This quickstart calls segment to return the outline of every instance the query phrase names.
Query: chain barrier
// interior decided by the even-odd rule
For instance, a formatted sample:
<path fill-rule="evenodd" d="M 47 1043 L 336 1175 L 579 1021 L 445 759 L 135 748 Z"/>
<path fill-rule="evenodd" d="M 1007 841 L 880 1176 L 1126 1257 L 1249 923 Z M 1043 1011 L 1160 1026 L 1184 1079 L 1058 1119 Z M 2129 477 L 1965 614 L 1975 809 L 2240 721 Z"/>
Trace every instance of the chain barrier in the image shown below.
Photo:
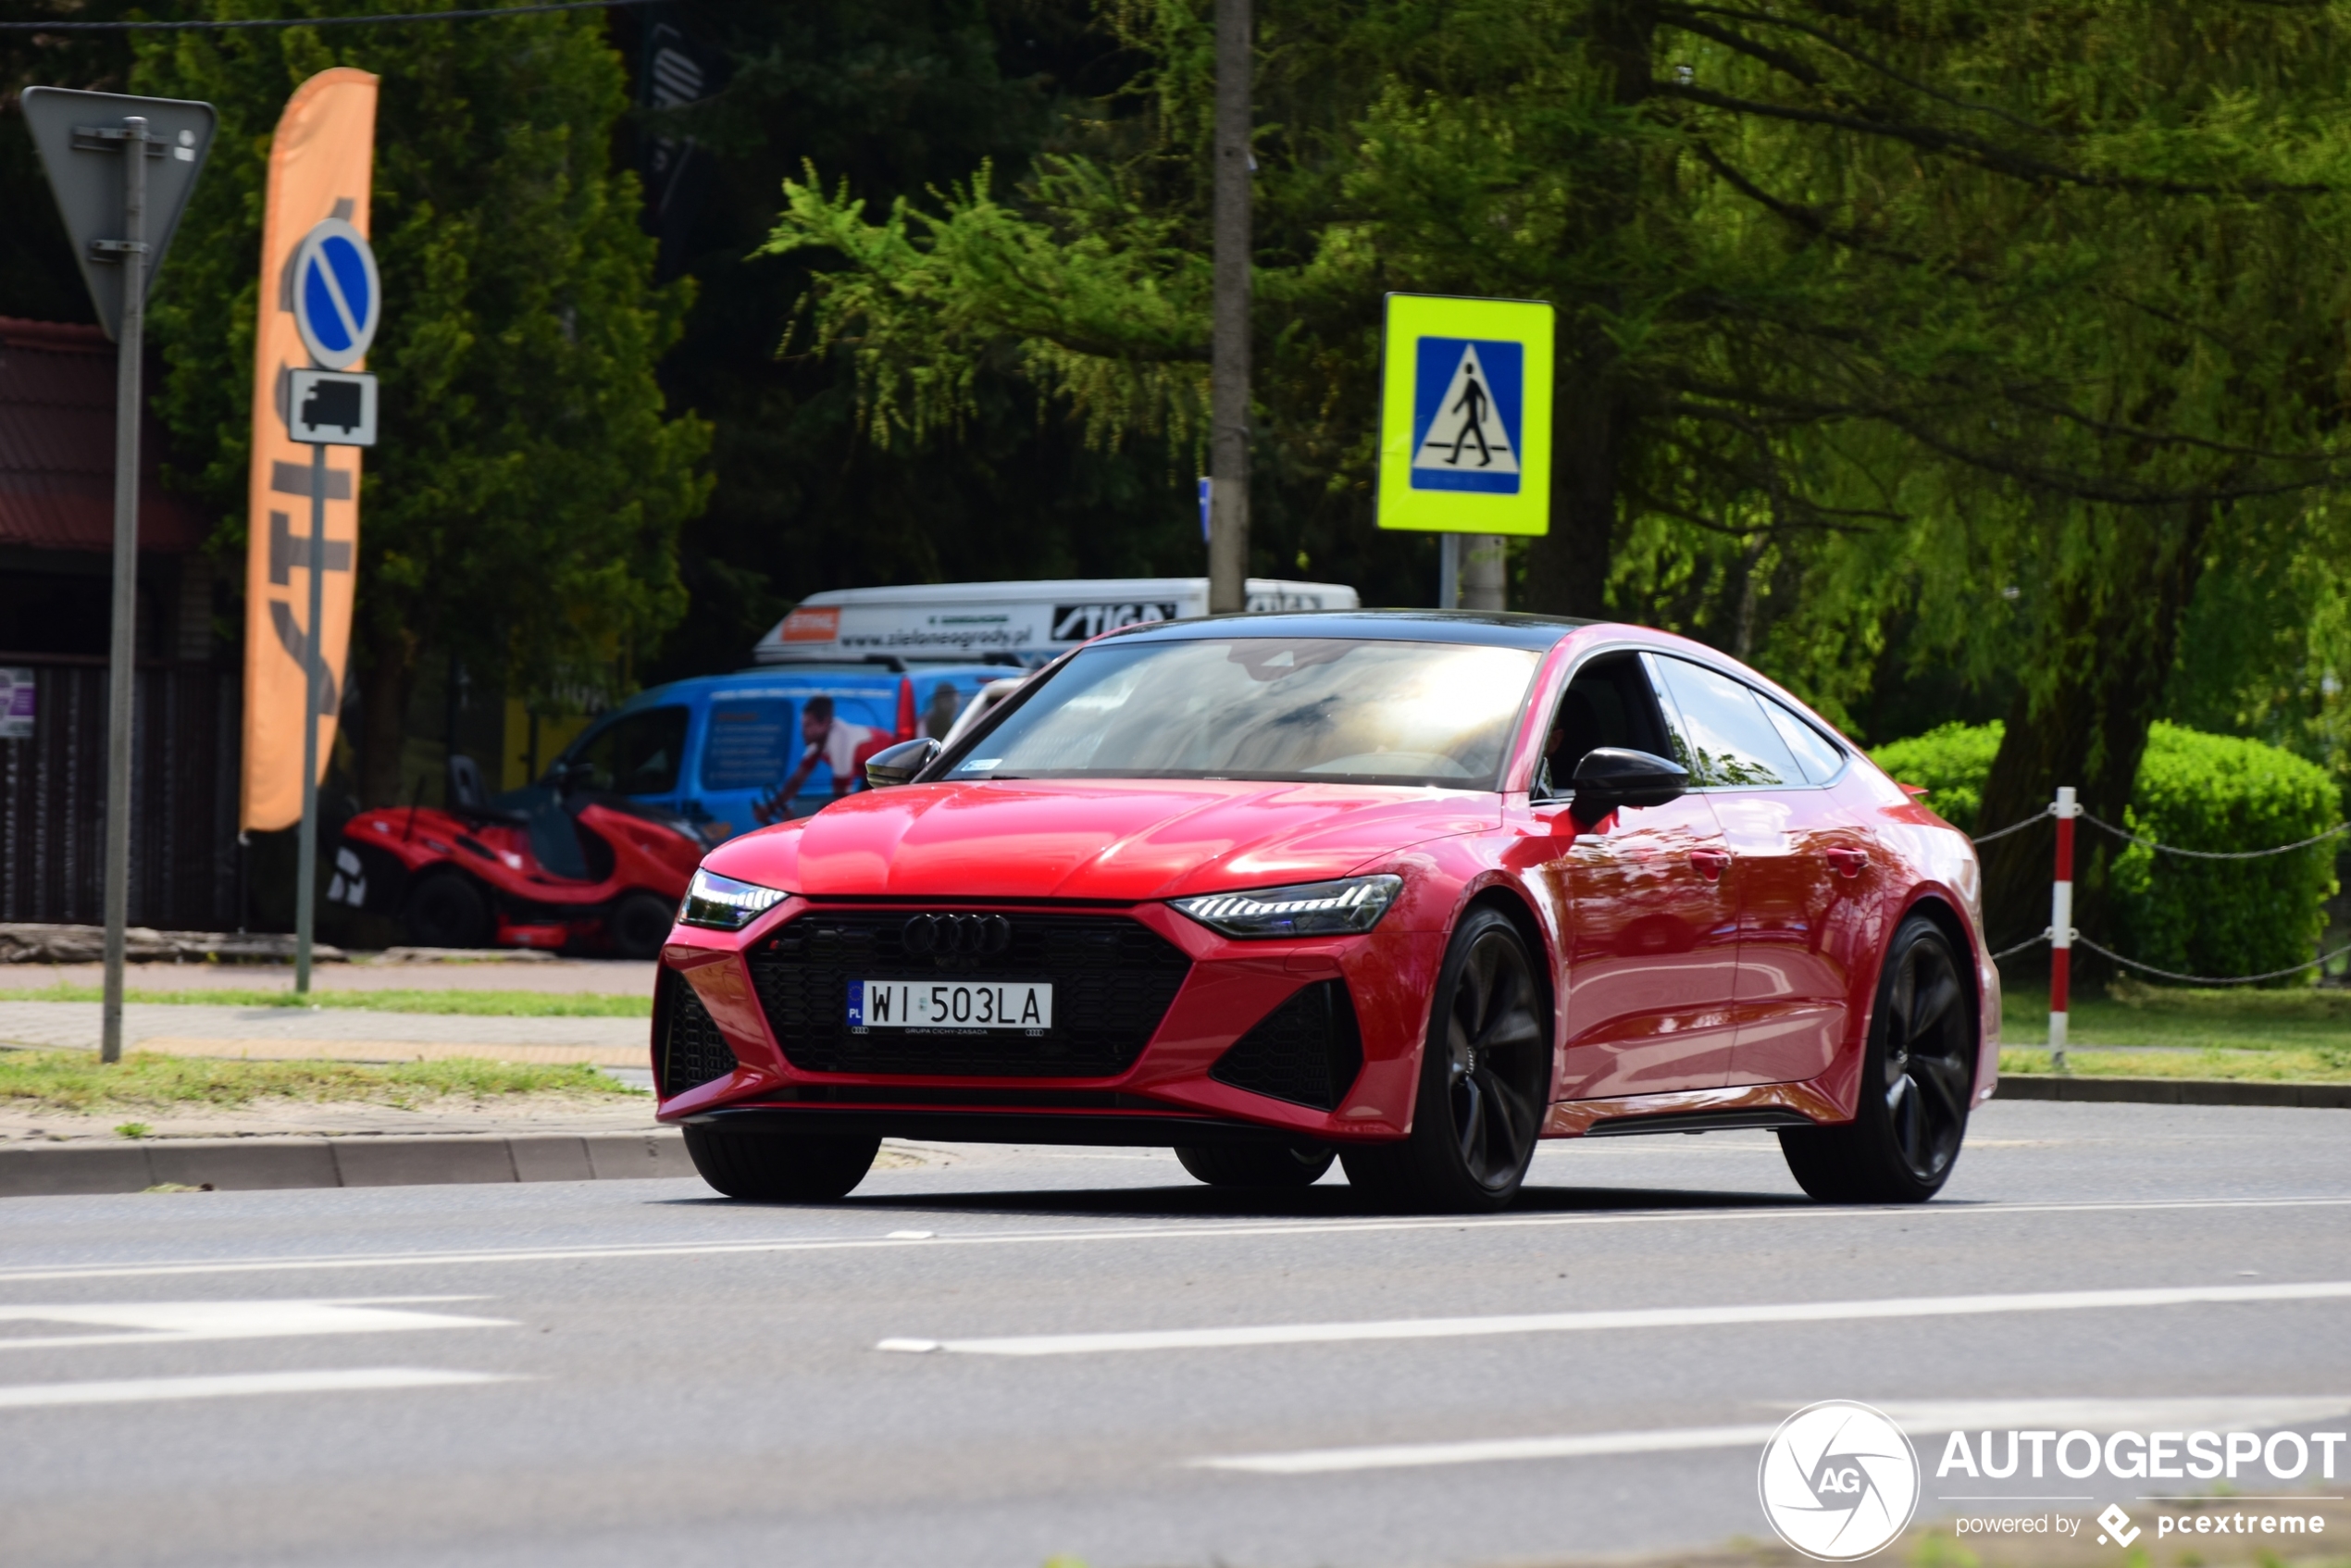
<path fill-rule="evenodd" d="M 2337 825 L 2306 840 L 2271 848 L 2242 852 L 2202 852 L 2165 844 L 2105 821 L 2086 812 L 2079 812 L 2080 818 L 2116 837 L 2156 851 L 2185 858 L 2214 861 L 2244 861 L 2286 853 L 2310 847 L 2351 831 L 2351 822 Z"/>
<path fill-rule="evenodd" d="M 1990 961 L 1996 964 L 2004 959 L 2050 940 L 2051 930 L 2046 927 L 2043 931 L 2019 943 L 1990 955 Z"/>
<path fill-rule="evenodd" d="M 2205 985 L 2233 985 L 2256 983 L 2299 973 L 2320 966 L 2351 952 L 2351 945 L 2337 949 L 2304 964 L 2258 975 L 2236 977 L 2208 977 L 2188 975 L 2163 969 L 2121 955 L 2077 933 L 2073 937 L 2074 942 L 2112 961 L 2135 970 L 2168 979 Z"/>
<path fill-rule="evenodd" d="M 2056 815 L 2056 807 L 2052 804 L 2033 815 L 1997 830 L 1971 838 L 1971 842 L 1980 846 L 2004 838 L 2031 827 L 2041 821 Z"/>
<path fill-rule="evenodd" d="M 2351 953 L 2351 945 L 2344 946 L 2300 964 L 2258 975 L 2233 977 L 2204 977 L 2167 970 L 2121 955 L 2084 936 L 2076 929 L 2071 933 L 2071 943 L 2096 952 L 2113 962 L 2153 976 L 2172 980 L 2205 985 L 2227 985 L 2248 984 L 2282 977 L 2320 966 Z M 2050 940 L 2052 931 L 2046 927 L 2042 932 L 1989 956 L 1994 964 Z"/>

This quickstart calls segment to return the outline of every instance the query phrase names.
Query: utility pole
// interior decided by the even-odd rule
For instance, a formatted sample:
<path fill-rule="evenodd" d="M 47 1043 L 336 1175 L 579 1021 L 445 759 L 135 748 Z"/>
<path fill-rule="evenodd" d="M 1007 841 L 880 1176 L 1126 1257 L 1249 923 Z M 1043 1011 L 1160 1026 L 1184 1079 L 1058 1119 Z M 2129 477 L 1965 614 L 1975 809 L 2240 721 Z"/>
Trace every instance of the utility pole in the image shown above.
<path fill-rule="evenodd" d="M 1213 317 L 1212 344 L 1210 613 L 1245 610 L 1249 554 L 1250 389 L 1250 316 L 1252 238 L 1250 141 L 1253 81 L 1252 0 L 1215 0 L 1215 81 L 1213 128 Z"/>
<path fill-rule="evenodd" d="M 146 281 L 145 205 L 148 119 L 131 115 L 123 120 L 123 233 L 112 249 L 121 267 L 122 300 L 118 345 L 118 403 L 106 797 L 103 902 L 105 922 L 101 1060 L 111 1064 L 121 1060 L 128 895 L 138 542 L 143 314 Z"/>

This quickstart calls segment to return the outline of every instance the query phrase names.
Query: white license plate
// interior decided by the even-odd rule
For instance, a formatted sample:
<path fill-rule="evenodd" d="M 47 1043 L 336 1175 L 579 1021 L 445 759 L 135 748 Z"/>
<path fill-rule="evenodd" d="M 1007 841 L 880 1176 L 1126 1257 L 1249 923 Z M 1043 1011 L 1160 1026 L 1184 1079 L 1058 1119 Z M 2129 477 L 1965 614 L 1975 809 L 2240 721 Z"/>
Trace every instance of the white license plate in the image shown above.
<path fill-rule="evenodd" d="M 932 1030 L 1013 1029 L 1040 1031 L 1052 1027 L 1052 987 L 1050 983 L 851 980 L 848 989 L 848 1023 L 851 1029 L 907 1028 Z"/>

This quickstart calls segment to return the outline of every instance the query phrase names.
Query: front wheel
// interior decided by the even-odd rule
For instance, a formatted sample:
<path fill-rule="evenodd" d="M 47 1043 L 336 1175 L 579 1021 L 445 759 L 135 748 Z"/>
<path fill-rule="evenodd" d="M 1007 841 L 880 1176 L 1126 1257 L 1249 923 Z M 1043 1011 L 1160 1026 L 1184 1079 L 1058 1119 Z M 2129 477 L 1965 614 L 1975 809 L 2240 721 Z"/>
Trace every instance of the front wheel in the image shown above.
<path fill-rule="evenodd" d="M 1351 1185 L 1367 1188 L 1378 1201 L 1431 1212 L 1495 1212 L 1514 1201 L 1530 1164 L 1551 1088 L 1551 1016 L 1524 940 L 1511 921 L 1497 910 L 1474 909 L 1456 930 L 1442 968 L 1424 1059 L 1412 1131 L 1401 1142 L 1348 1149 L 1340 1157 Z"/>
<path fill-rule="evenodd" d="M 649 960 L 657 956 L 673 927 L 678 905 L 649 891 L 637 890 L 621 897 L 607 922 L 608 933 L 616 955 L 626 959 Z"/>
<path fill-rule="evenodd" d="M 415 946 L 466 949 L 486 946 L 493 931 L 492 911 L 482 889 L 474 879 L 451 866 L 429 871 L 410 889 L 404 911 L 404 928 L 410 942 Z"/>
<path fill-rule="evenodd" d="M 1301 1188 L 1316 1183 L 1329 1169 L 1336 1157 L 1332 1151 L 1309 1145 L 1247 1144 L 1176 1146 L 1174 1151 L 1188 1173 L 1207 1185 L 1226 1188 Z"/>
<path fill-rule="evenodd" d="M 682 1129 L 686 1147 L 699 1173 L 710 1186 L 731 1199 L 766 1201 L 827 1201 L 843 1197 L 863 1180 L 877 1153 L 880 1138 L 802 1135 L 781 1128 L 706 1126 L 689 1124 Z"/>
<path fill-rule="evenodd" d="M 1951 944 L 1934 921 L 1915 915 L 1901 925 L 1888 948 L 1867 1042 L 1855 1118 L 1832 1126 L 1783 1129 L 1779 1135 L 1785 1161 L 1801 1188 L 1815 1200 L 1830 1202 L 1892 1203 L 1925 1201 L 1945 1186 L 1960 1149 L 1969 1113 L 1975 1055 L 1972 1014 Z"/>

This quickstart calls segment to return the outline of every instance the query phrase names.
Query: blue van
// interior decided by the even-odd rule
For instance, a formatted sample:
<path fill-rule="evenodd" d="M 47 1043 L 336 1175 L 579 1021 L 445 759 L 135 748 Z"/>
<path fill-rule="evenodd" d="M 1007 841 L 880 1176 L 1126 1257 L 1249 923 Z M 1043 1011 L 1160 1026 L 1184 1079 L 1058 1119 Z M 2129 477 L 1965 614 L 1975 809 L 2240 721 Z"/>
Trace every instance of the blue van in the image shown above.
<path fill-rule="evenodd" d="M 603 716 L 567 746 L 549 770 L 548 780 L 577 765 L 587 765 L 589 788 L 620 793 L 691 821 L 713 844 L 761 826 L 751 806 L 774 795 L 796 767 L 804 751 L 800 720 L 808 699 L 823 694 L 833 702 L 835 717 L 892 739 L 902 735 L 943 738 L 954 718 L 986 683 L 1018 672 L 999 665 L 905 666 L 889 662 L 807 664 L 686 679 L 644 691 Z M 804 816 L 835 798 L 831 770 L 820 760 L 786 813 Z"/>

